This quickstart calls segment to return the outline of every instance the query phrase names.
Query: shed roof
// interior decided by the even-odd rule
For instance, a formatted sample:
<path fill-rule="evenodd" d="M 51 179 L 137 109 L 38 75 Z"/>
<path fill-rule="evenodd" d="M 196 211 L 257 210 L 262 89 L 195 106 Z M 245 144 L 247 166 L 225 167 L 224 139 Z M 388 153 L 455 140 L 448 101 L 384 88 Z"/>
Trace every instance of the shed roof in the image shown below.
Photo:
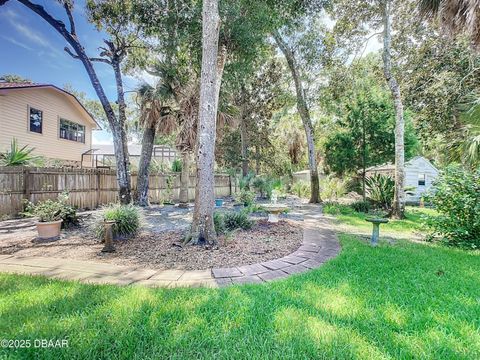
<path fill-rule="evenodd" d="M 383 164 L 370 167 L 366 169 L 367 173 L 369 171 L 393 171 L 395 168 L 395 164 L 389 163 L 385 163 L 387 164 Z M 413 164 L 416 160 L 420 160 L 421 159 L 425 161 L 436 170 L 438 169 L 426 158 L 422 156 L 416 156 L 411 159 L 405 163 L 405 167 L 406 167 Z"/>

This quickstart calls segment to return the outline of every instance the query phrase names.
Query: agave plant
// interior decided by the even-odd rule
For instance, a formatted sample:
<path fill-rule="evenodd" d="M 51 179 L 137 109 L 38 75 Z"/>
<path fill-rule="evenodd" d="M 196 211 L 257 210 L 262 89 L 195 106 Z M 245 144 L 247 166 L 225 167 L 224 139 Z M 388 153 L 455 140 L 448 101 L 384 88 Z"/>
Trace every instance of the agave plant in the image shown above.
<path fill-rule="evenodd" d="M 31 154 L 36 148 L 28 148 L 28 144 L 21 148 L 20 148 L 18 144 L 16 139 L 14 138 L 11 143 L 10 151 L 4 152 L 6 153 L 1 154 L 1 161 L 2 165 L 7 166 L 23 166 L 31 164 L 34 161 L 38 159 L 38 157 Z"/>
<path fill-rule="evenodd" d="M 380 174 L 374 174 L 373 176 L 367 177 L 365 181 L 367 190 L 367 193 L 370 200 L 377 205 L 387 210 L 390 209 L 393 200 L 394 194 L 394 189 L 395 183 L 393 179 L 389 176 Z"/>

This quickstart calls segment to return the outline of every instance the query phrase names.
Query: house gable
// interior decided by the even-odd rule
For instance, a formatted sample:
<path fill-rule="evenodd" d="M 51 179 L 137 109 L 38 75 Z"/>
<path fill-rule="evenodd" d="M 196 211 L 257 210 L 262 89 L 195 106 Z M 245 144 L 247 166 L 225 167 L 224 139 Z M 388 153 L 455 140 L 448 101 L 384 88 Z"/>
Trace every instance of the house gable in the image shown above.
<path fill-rule="evenodd" d="M 82 154 L 91 148 L 92 138 L 92 130 L 98 127 L 94 120 L 77 100 L 73 96 L 53 86 L 39 86 L 11 88 L 0 87 L 0 152 L 8 149 L 13 138 L 17 139 L 20 146 L 27 146 L 35 148 L 33 153 L 47 158 L 78 162 L 81 161 Z M 68 123 L 83 127 L 84 133 L 83 139 L 76 137 L 77 141 L 71 138 L 66 138 L 60 134 L 60 123 Z M 41 112 L 42 122 L 41 130 L 37 132 L 33 131 L 30 126 L 30 120 L 31 108 Z"/>

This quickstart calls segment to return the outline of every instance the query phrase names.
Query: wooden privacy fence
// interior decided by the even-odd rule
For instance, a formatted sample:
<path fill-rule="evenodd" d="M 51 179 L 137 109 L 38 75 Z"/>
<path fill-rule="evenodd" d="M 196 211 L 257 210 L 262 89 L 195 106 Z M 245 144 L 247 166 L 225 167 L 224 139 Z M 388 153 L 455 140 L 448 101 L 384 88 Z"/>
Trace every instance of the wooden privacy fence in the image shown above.
<path fill-rule="evenodd" d="M 47 199 L 56 199 L 59 194 L 65 191 L 69 192 L 69 202 L 80 209 L 94 209 L 102 205 L 118 201 L 118 187 L 115 170 L 107 169 L 34 168 L 26 167 L 0 167 L 0 215 L 15 215 L 22 211 L 24 201 L 27 200 L 35 203 Z M 180 173 L 159 173 L 149 175 L 149 195 L 151 203 L 158 204 L 170 199 L 178 201 L 180 189 Z M 215 193 L 217 197 L 229 196 L 236 192 L 236 180 L 227 174 L 215 174 Z M 189 199 L 193 201 L 194 197 L 195 176 L 191 176 L 189 180 Z M 137 176 L 135 172 L 132 176 L 132 190 L 135 191 L 137 182 Z"/>

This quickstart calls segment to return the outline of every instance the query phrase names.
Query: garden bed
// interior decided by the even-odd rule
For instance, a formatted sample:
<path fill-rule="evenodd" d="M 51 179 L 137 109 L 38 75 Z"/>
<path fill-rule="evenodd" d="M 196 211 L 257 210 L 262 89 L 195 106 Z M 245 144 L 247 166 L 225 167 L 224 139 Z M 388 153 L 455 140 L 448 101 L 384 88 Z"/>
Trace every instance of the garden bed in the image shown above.
<path fill-rule="evenodd" d="M 13 254 L 17 256 L 34 256 L 66 258 L 114 263 L 118 265 L 130 265 L 147 268 L 162 269 L 206 269 L 214 267 L 225 267 L 250 264 L 266 261 L 282 257 L 296 251 L 301 244 L 303 233 L 301 225 L 297 221 L 283 220 L 275 224 L 269 223 L 263 219 L 255 222 L 254 226 L 249 230 L 239 230 L 219 238 L 219 247 L 214 249 L 194 246 L 180 246 L 185 230 L 144 231 L 132 239 L 115 241 L 116 252 L 111 254 L 101 253 L 103 245 L 89 234 L 85 225 L 81 227 L 63 232 L 60 240 L 48 241 L 42 241 L 36 240 L 36 233 L 31 220 L 23 220 L 24 224 L 19 220 L 14 224 L 10 224 L 10 228 L 21 228 L 21 231 L 0 231 L 0 254 Z"/>

